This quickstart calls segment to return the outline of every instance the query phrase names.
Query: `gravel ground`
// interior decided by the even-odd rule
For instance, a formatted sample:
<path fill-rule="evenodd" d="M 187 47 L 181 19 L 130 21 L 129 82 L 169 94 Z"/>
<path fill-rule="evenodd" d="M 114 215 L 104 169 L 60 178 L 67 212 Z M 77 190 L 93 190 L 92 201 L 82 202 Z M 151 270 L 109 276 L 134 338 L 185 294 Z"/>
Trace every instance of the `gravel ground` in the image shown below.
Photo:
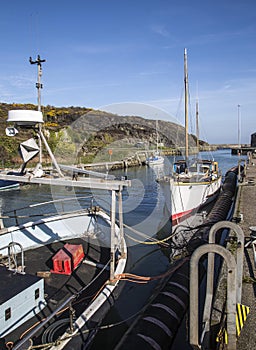
<path fill-rule="evenodd" d="M 245 248 L 244 261 L 244 275 L 242 291 L 242 304 L 250 307 L 250 311 L 237 343 L 237 350 L 251 350 L 256 349 L 256 278 L 256 270 L 254 262 L 253 251 L 252 247 L 250 246 Z M 239 224 L 243 230 L 245 235 L 245 241 L 249 240 L 251 232 L 250 227 L 255 226 L 256 228 L 256 159 L 253 159 L 254 164 L 248 166 L 246 178 L 244 184 L 242 185 L 239 206 L 239 212 L 243 215 L 243 219 Z"/>

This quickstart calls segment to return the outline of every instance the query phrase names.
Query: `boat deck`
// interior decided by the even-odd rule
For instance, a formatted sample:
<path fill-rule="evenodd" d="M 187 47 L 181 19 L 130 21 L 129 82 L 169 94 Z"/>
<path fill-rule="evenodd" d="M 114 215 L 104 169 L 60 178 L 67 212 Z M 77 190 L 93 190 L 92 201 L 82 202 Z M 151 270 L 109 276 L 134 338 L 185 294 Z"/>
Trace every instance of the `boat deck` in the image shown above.
<path fill-rule="evenodd" d="M 30 274 L 37 274 L 45 271 L 49 271 L 53 268 L 52 257 L 63 247 L 65 243 L 82 244 L 86 259 L 96 263 L 100 261 L 102 264 L 106 264 L 109 258 L 107 250 L 97 246 L 88 244 L 83 239 L 76 239 L 63 242 L 59 242 L 52 244 L 27 252 L 25 256 L 25 259 L 33 261 L 33 264 L 28 264 L 25 271 Z M 45 278 L 45 290 L 47 294 L 47 299 L 59 303 L 63 302 L 66 297 L 77 292 L 87 285 L 95 275 L 97 271 L 96 267 L 91 266 L 85 263 L 81 263 L 75 271 L 71 275 L 59 274 L 51 272 L 50 276 Z"/>
<path fill-rule="evenodd" d="M 55 243 L 25 252 L 25 268 L 26 276 L 32 279 L 40 279 L 35 276 L 43 276 L 44 280 L 44 288 L 45 298 L 47 305 L 40 314 L 25 323 L 25 325 L 19 327 L 12 333 L 5 337 L 4 342 L 12 341 L 14 339 L 21 338 L 25 335 L 27 331 L 45 320 L 47 316 L 59 308 L 58 315 L 66 319 L 65 328 L 69 323 L 69 309 L 68 305 L 61 307 L 62 304 L 70 297 L 75 294 L 80 298 L 72 300 L 72 307 L 75 312 L 75 316 L 79 316 L 79 310 L 84 309 L 98 292 L 109 277 L 109 273 L 108 269 L 103 270 L 95 265 L 102 264 L 102 266 L 108 263 L 110 255 L 109 249 L 88 243 L 83 239 L 79 238 Z M 76 269 L 70 275 L 51 272 L 53 268 L 52 257 L 67 243 L 79 245 L 82 244 L 85 256 L 84 261 L 80 263 Z M 51 321 L 44 326 L 43 331 L 57 318 L 55 316 Z M 1 284 L 5 286 L 7 298 L 10 291 L 6 286 L 6 282 Z M 91 282 L 99 273 L 99 277 L 92 283 Z M 33 339 L 34 344 L 38 343 L 37 338 Z M 93 264 L 87 264 L 86 261 L 89 261 Z"/>

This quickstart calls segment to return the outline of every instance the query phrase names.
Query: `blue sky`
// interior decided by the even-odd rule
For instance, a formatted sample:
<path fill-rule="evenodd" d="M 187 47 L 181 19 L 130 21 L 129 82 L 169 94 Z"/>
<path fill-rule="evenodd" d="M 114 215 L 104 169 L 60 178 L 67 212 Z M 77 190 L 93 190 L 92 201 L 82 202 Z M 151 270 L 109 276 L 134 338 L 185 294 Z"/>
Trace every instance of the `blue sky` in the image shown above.
<path fill-rule="evenodd" d="M 0 102 L 36 103 L 36 67 L 29 64 L 29 57 L 36 59 L 38 54 L 47 61 L 43 66 L 43 84 L 42 101 L 43 105 L 67 106 L 80 106 L 117 111 L 124 114 L 135 114 L 138 106 L 138 114 L 144 109 L 140 106 L 153 106 L 152 113 L 145 107 L 146 116 L 151 118 L 177 120 L 183 124 L 183 103 L 180 98 L 184 92 L 183 73 L 183 53 L 185 46 L 188 51 L 189 83 L 190 89 L 190 117 L 194 119 L 195 109 L 195 100 L 198 94 L 200 113 L 200 137 L 211 143 L 238 143 L 238 118 L 241 122 L 241 143 L 250 143 L 250 134 L 256 131 L 255 119 L 256 111 L 256 0 L 192 0 L 75 0 L 71 1 L 63 0 L 13 0 L 1 2 L 0 23 L 1 54 L 0 65 Z"/>

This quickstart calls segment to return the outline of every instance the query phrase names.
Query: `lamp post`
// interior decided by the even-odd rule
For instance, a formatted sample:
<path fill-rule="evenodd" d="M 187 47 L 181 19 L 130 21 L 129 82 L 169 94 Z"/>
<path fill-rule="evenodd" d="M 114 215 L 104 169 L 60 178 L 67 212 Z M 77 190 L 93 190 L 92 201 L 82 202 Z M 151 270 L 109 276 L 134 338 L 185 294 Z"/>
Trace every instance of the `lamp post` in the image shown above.
<path fill-rule="evenodd" d="M 240 104 L 238 104 L 237 108 L 238 106 L 238 153 L 240 154 L 241 143 L 240 136 Z"/>

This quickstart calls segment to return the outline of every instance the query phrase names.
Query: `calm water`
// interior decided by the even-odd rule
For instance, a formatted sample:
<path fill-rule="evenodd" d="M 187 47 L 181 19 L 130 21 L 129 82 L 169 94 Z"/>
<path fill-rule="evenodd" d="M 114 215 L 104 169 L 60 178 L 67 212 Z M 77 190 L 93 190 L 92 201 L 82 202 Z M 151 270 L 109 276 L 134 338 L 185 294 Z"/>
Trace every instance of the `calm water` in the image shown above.
<path fill-rule="evenodd" d="M 132 180 L 132 187 L 124 191 L 123 201 L 124 207 L 124 222 L 132 228 L 151 236 L 154 236 L 159 229 L 167 230 L 167 234 L 170 227 L 168 223 L 170 203 L 168 187 L 160 187 L 156 180 L 156 178 L 164 174 L 168 175 L 173 158 L 169 157 L 163 168 L 154 168 L 142 167 L 130 168 L 125 171 L 115 171 L 116 176 L 126 176 Z M 105 319 L 103 324 L 114 324 L 129 319 L 127 322 L 107 330 L 100 331 L 93 349 L 100 349 L 103 345 L 105 350 L 109 349 L 113 349 L 116 344 L 127 327 L 133 320 L 131 316 L 135 314 L 141 309 L 152 293 L 155 286 L 152 282 L 148 284 L 137 284 L 126 282 L 120 296 Z M 0 195 L 0 199 L 3 212 L 16 208 L 20 208 L 33 203 L 33 204 L 58 198 L 65 198 L 71 196 L 77 197 L 76 206 L 79 207 L 81 203 L 80 197 L 89 195 L 85 190 L 70 191 L 70 189 L 45 186 L 24 186 L 21 190 L 2 193 Z M 147 276 L 159 275 L 165 271 L 169 265 L 169 259 L 157 245 L 153 245 L 139 244 L 132 240 L 128 239 L 129 249 L 129 269 L 131 273 Z M 238 163 L 238 156 L 231 156 L 231 150 L 222 150 L 220 151 L 212 152 L 211 156 L 218 162 L 224 176 L 226 171 Z M 107 210 L 109 209 L 110 195 L 104 193 L 94 191 L 93 194 L 97 203 Z M 66 203 L 65 208 L 49 205 L 48 208 L 51 212 L 64 209 L 71 209 L 71 203 Z M 37 213 L 42 209 L 36 207 L 30 209 L 30 214 Z M 202 153 L 201 158 L 209 158 L 209 153 Z M 9 220 L 9 224 L 14 224 L 14 220 Z M 126 229 L 127 234 L 132 235 L 130 231 Z M 137 241 L 142 239 L 136 236 Z M 85 200 L 89 204 L 91 200 Z"/>
<path fill-rule="evenodd" d="M 167 175 L 174 157 L 169 157 L 165 165 L 164 170 L 160 168 L 153 169 L 145 167 L 133 169 L 128 169 L 127 174 L 128 178 L 135 178 L 142 182 L 144 186 L 145 192 L 142 200 L 135 209 L 125 215 L 125 222 L 130 225 L 134 226 L 144 233 L 150 233 L 154 230 L 163 228 L 169 217 L 169 196 L 168 186 L 163 188 L 154 180 L 163 173 Z M 152 282 L 147 285 L 126 284 L 120 296 L 104 321 L 104 324 L 110 324 L 125 320 L 140 310 L 151 295 L 155 286 Z M 158 246 L 152 246 L 138 245 L 131 247 L 129 251 L 132 258 L 132 273 L 147 276 L 158 275 L 164 272 L 169 266 L 169 259 Z M 110 331 L 101 331 L 95 344 L 93 349 L 100 349 L 103 345 L 105 349 L 112 350 L 122 334 L 128 327 L 134 319 L 127 321 L 126 326 L 122 325 L 116 326 Z M 219 166 L 223 175 L 232 167 L 238 164 L 238 156 L 232 156 L 230 150 L 221 150 L 210 153 L 206 152 L 201 152 L 201 158 L 213 159 L 219 162 Z M 142 199 L 136 199 L 136 188 L 135 191 L 134 201 Z M 177 349 L 181 347 L 176 344 Z M 167 231 L 170 226 L 167 225 Z"/>

